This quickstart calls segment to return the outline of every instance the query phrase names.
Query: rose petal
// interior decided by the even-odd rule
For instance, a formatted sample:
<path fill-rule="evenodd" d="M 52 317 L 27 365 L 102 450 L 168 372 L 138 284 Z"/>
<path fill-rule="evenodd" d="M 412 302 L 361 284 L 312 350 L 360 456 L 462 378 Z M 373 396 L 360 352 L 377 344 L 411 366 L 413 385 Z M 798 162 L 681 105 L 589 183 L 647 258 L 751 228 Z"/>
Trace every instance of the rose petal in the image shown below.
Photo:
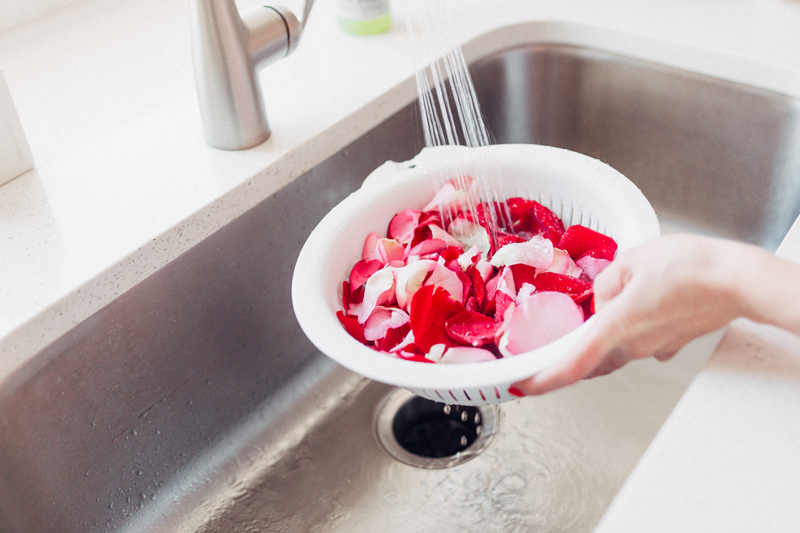
<path fill-rule="evenodd" d="M 453 342 L 446 333 L 445 326 L 447 319 L 465 309 L 461 303 L 453 299 L 445 289 L 431 285 L 425 285 L 414 294 L 410 304 L 410 322 L 416 346 L 426 354 L 433 345 L 441 343 L 450 346 Z"/>
<path fill-rule="evenodd" d="M 364 296 L 362 301 L 357 304 L 352 304 L 348 310 L 348 314 L 355 315 L 358 319 L 359 323 L 364 324 L 374 309 L 378 304 L 389 300 L 393 294 L 394 280 L 393 272 L 391 268 L 385 268 L 374 273 L 367 281 L 364 285 Z"/>
<path fill-rule="evenodd" d="M 448 228 L 448 233 L 452 235 L 466 250 L 476 245 L 482 253 L 484 257 L 488 257 L 491 250 L 491 241 L 488 232 L 481 224 L 469 220 L 463 216 L 459 216 L 451 222 Z"/>
<path fill-rule="evenodd" d="M 437 263 L 433 268 L 430 275 L 424 284 L 439 287 L 447 291 L 454 300 L 461 302 L 463 301 L 463 283 L 456 273 L 449 269 L 445 266 Z"/>
<path fill-rule="evenodd" d="M 444 353 L 448 348 L 447 344 L 440 343 L 432 346 L 429 350 L 425 355 L 425 357 L 435 363 L 437 363 L 441 360 Z"/>
<path fill-rule="evenodd" d="M 377 260 L 379 259 L 377 251 L 377 243 L 382 237 L 377 233 L 373 232 L 369 233 L 365 239 L 364 244 L 362 250 L 362 260 Z"/>
<path fill-rule="evenodd" d="M 420 260 L 410 263 L 403 267 L 393 269 L 395 284 L 395 294 L 399 308 L 405 309 L 416 291 L 421 287 L 430 270 L 437 264 L 431 260 Z"/>
<path fill-rule="evenodd" d="M 388 233 L 389 237 L 394 239 L 403 244 L 407 244 L 411 240 L 418 225 L 422 213 L 418 210 L 407 209 L 396 214 L 390 222 Z"/>
<path fill-rule="evenodd" d="M 381 340 L 376 342 L 376 348 L 382 351 L 389 352 L 399 348 L 403 343 L 407 343 L 409 337 L 410 325 L 407 323 L 399 327 L 389 329 Z M 413 335 L 412 337 L 410 342 L 413 342 Z"/>
<path fill-rule="evenodd" d="M 455 213 L 459 211 L 463 211 L 468 206 L 477 204 L 477 184 L 475 180 L 467 175 L 463 177 L 451 180 L 440 187 L 437 191 L 433 199 L 423 209 L 423 211 L 439 210 L 444 213 Z"/>
<path fill-rule="evenodd" d="M 377 260 L 362 260 L 353 265 L 349 278 L 350 290 L 351 292 L 356 290 L 360 287 L 376 272 L 382 267 L 381 261 Z"/>
<path fill-rule="evenodd" d="M 462 270 L 466 271 L 469 267 L 474 265 L 480 258 L 482 253 L 480 249 L 476 246 L 472 246 L 460 255 L 457 260 L 459 265 L 461 266 Z"/>
<path fill-rule="evenodd" d="M 444 251 L 448 246 L 447 242 L 440 239 L 429 238 L 407 249 L 405 258 L 411 258 L 425 255 L 434 254 Z"/>
<path fill-rule="evenodd" d="M 433 239 L 437 239 L 445 241 L 447 247 L 462 247 L 462 244 L 457 239 L 440 227 L 436 225 L 431 225 L 427 227 L 429 227 L 431 231 L 431 236 Z"/>
<path fill-rule="evenodd" d="M 342 311 L 337 311 L 336 315 L 342 325 L 345 329 L 353 338 L 366 345 L 367 341 L 362 328 L 356 317 L 347 315 Z"/>
<path fill-rule="evenodd" d="M 569 296 L 558 292 L 542 292 L 532 294 L 517 305 L 508 319 L 507 330 L 500 342 L 500 348 L 504 355 L 515 355 L 536 349 L 550 343 L 583 324 L 584 318 L 582 310 Z"/>
<path fill-rule="evenodd" d="M 405 257 L 405 248 L 401 243 L 394 239 L 383 238 L 378 240 L 376 244 L 376 250 L 378 258 L 383 264 L 389 264 L 398 261 L 402 263 Z"/>
<path fill-rule="evenodd" d="M 500 247 L 491 259 L 491 264 L 496 267 L 523 264 L 536 268 L 545 269 L 551 265 L 554 253 L 552 243 L 548 240 L 540 236 L 536 236 L 530 241 L 518 243 L 510 243 Z"/>
<path fill-rule="evenodd" d="M 582 225 L 574 225 L 567 228 L 558 245 L 558 247 L 566 251 L 573 259 L 577 259 L 589 252 L 594 257 L 602 259 L 613 260 L 617 247 L 616 241 L 612 238 Z"/>
<path fill-rule="evenodd" d="M 401 310 L 396 308 L 377 306 L 370 315 L 364 324 L 364 336 L 367 341 L 375 341 L 381 339 L 386 335 L 388 330 L 400 327 L 408 323 L 409 319 L 408 314 Z"/>
<path fill-rule="evenodd" d="M 582 270 L 582 272 L 588 280 L 593 282 L 597 275 L 605 269 L 605 268 L 612 262 L 606 259 L 596 258 L 588 254 L 585 254 L 576 261 L 576 265 Z"/>
<path fill-rule="evenodd" d="M 525 264 L 516 264 L 509 267 L 513 275 L 514 282 L 516 287 L 522 287 L 523 284 L 528 283 L 533 283 L 533 280 L 537 274 L 536 268 Z"/>
<path fill-rule="evenodd" d="M 447 334 L 454 340 L 461 343 L 477 347 L 493 341 L 496 334 L 501 324 L 488 317 L 481 313 L 468 311 L 466 310 L 448 319 L 445 325 Z"/>
<path fill-rule="evenodd" d="M 576 303 L 580 303 L 589 297 L 593 291 L 592 283 L 570 276 L 549 272 L 545 272 L 540 274 L 534 279 L 533 284 L 538 292 L 554 291 L 569 295 Z"/>
<path fill-rule="evenodd" d="M 572 259 L 567 252 L 558 248 L 554 248 L 554 254 L 551 266 L 544 271 L 549 272 L 553 272 L 559 274 L 563 274 L 575 277 L 580 277 L 582 270 Z"/>
<path fill-rule="evenodd" d="M 466 364 L 492 361 L 496 360 L 495 354 L 483 348 L 455 346 L 450 348 L 445 352 L 440 361 L 441 364 Z"/>

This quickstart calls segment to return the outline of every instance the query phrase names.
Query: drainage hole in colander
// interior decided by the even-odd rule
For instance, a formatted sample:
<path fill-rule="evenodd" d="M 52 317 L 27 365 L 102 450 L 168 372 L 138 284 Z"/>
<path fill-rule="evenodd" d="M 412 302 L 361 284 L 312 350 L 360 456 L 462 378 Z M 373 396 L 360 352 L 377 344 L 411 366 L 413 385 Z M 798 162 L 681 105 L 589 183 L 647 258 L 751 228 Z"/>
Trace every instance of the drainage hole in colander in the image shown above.
<path fill-rule="evenodd" d="M 403 390 L 397 390 L 386 396 L 375 415 L 375 429 L 378 440 L 389 454 L 407 464 L 424 468 L 442 468 L 458 465 L 478 455 L 488 444 L 495 430 L 497 408 L 493 406 L 465 406 L 449 405 L 420 397 Z"/>

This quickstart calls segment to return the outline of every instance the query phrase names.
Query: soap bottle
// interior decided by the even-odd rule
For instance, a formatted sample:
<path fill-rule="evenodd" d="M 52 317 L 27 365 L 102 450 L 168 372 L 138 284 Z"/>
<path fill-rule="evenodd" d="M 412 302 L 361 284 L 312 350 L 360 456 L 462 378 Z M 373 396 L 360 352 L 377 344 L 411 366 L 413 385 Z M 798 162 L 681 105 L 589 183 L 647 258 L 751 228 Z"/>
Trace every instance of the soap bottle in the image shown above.
<path fill-rule="evenodd" d="M 389 0 L 337 0 L 339 28 L 348 33 L 358 35 L 371 35 L 386 32 L 391 28 L 391 16 L 389 4 Z"/>

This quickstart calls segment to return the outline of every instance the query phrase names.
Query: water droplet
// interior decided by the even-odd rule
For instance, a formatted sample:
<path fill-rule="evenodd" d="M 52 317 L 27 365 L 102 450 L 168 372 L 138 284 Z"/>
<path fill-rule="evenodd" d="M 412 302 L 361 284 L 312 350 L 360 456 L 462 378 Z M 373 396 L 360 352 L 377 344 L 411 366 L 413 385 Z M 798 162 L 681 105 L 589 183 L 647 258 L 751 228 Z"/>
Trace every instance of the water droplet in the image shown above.
<path fill-rule="evenodd" d="M 451 406 L 446 404 L 446 405 L 443 406 L 443 411 L 445 415 L 450 415 L 452 408 Z"/>
<path fill-rule="evenodd" d="M 462 411 L 461 413 L 461 417 L 460 417 L 462 422 L 467 422 L 469 416 L 467 411 Z"/>
<path fill-rule="evenodd" d="M 136 429 L 131 429 L 130 434 L 134 436 L 138 435 L 137 434 L 137 433 Z"/>
<path fill-rule="evenodd" d="M 478 426 L 481 422 L 481 416 L 479 411 L 475 413 L 474 419 L 474 423 Z"/>
<path fill-rule="evenodd" d="M 464 435 L 462 435 L 460 441 L 460 443 L 462 447 L 466 447 L 468 442 L 468 440 L 466 436 Z"/>

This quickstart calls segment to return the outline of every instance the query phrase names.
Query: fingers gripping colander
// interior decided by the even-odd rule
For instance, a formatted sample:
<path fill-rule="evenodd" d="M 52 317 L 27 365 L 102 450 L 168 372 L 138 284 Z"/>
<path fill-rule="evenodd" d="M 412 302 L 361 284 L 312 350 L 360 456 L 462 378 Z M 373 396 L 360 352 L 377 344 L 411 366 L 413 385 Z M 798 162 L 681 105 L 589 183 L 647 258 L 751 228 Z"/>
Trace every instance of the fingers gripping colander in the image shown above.
<path fill-rule="evenodd" d="M 436 184 L 461 172 L 499 183 L 507 197 L 518 196 L 539 201 L 561 217 L 565 225 L 580 224 L 614 237 L 621 251 L 659 236 L 659 225 L 652 207 L 637 187 L 617 171 L 596 159 L 563 149 L 537 145 L 494 145 L 477 148 L 450 146 L 425 149 L 412 160 L 400 163 L 387 162 L 370 174 L 361 187 L 329 212 L 308 238 L 300 254 L 293 277 L 292 294 L 295 313 L 304 332 L 321 351 L 347 368 L 371 379 L 405 388 L 416 394 L 440 402 L 475 405 L 504 402 L 515 398 L 507 392 L 510 384 L 531 376 L 567 354 L 590 325 L 591 319 L 559 340 L 530 352 L 489 362 L 462 364 L 428 364 L 398 359 L 375 351 L 352 338 L 341 325 L 335 313 L 342 308 L 341 298 L 342 282 L 348 278 L 352 266 L 360 260 L 364 239 L 370 231 L 385 234 L 390 221 L 397 212 L 407 209 L 420 209 L 430 201 L 436 190 Z"/>

